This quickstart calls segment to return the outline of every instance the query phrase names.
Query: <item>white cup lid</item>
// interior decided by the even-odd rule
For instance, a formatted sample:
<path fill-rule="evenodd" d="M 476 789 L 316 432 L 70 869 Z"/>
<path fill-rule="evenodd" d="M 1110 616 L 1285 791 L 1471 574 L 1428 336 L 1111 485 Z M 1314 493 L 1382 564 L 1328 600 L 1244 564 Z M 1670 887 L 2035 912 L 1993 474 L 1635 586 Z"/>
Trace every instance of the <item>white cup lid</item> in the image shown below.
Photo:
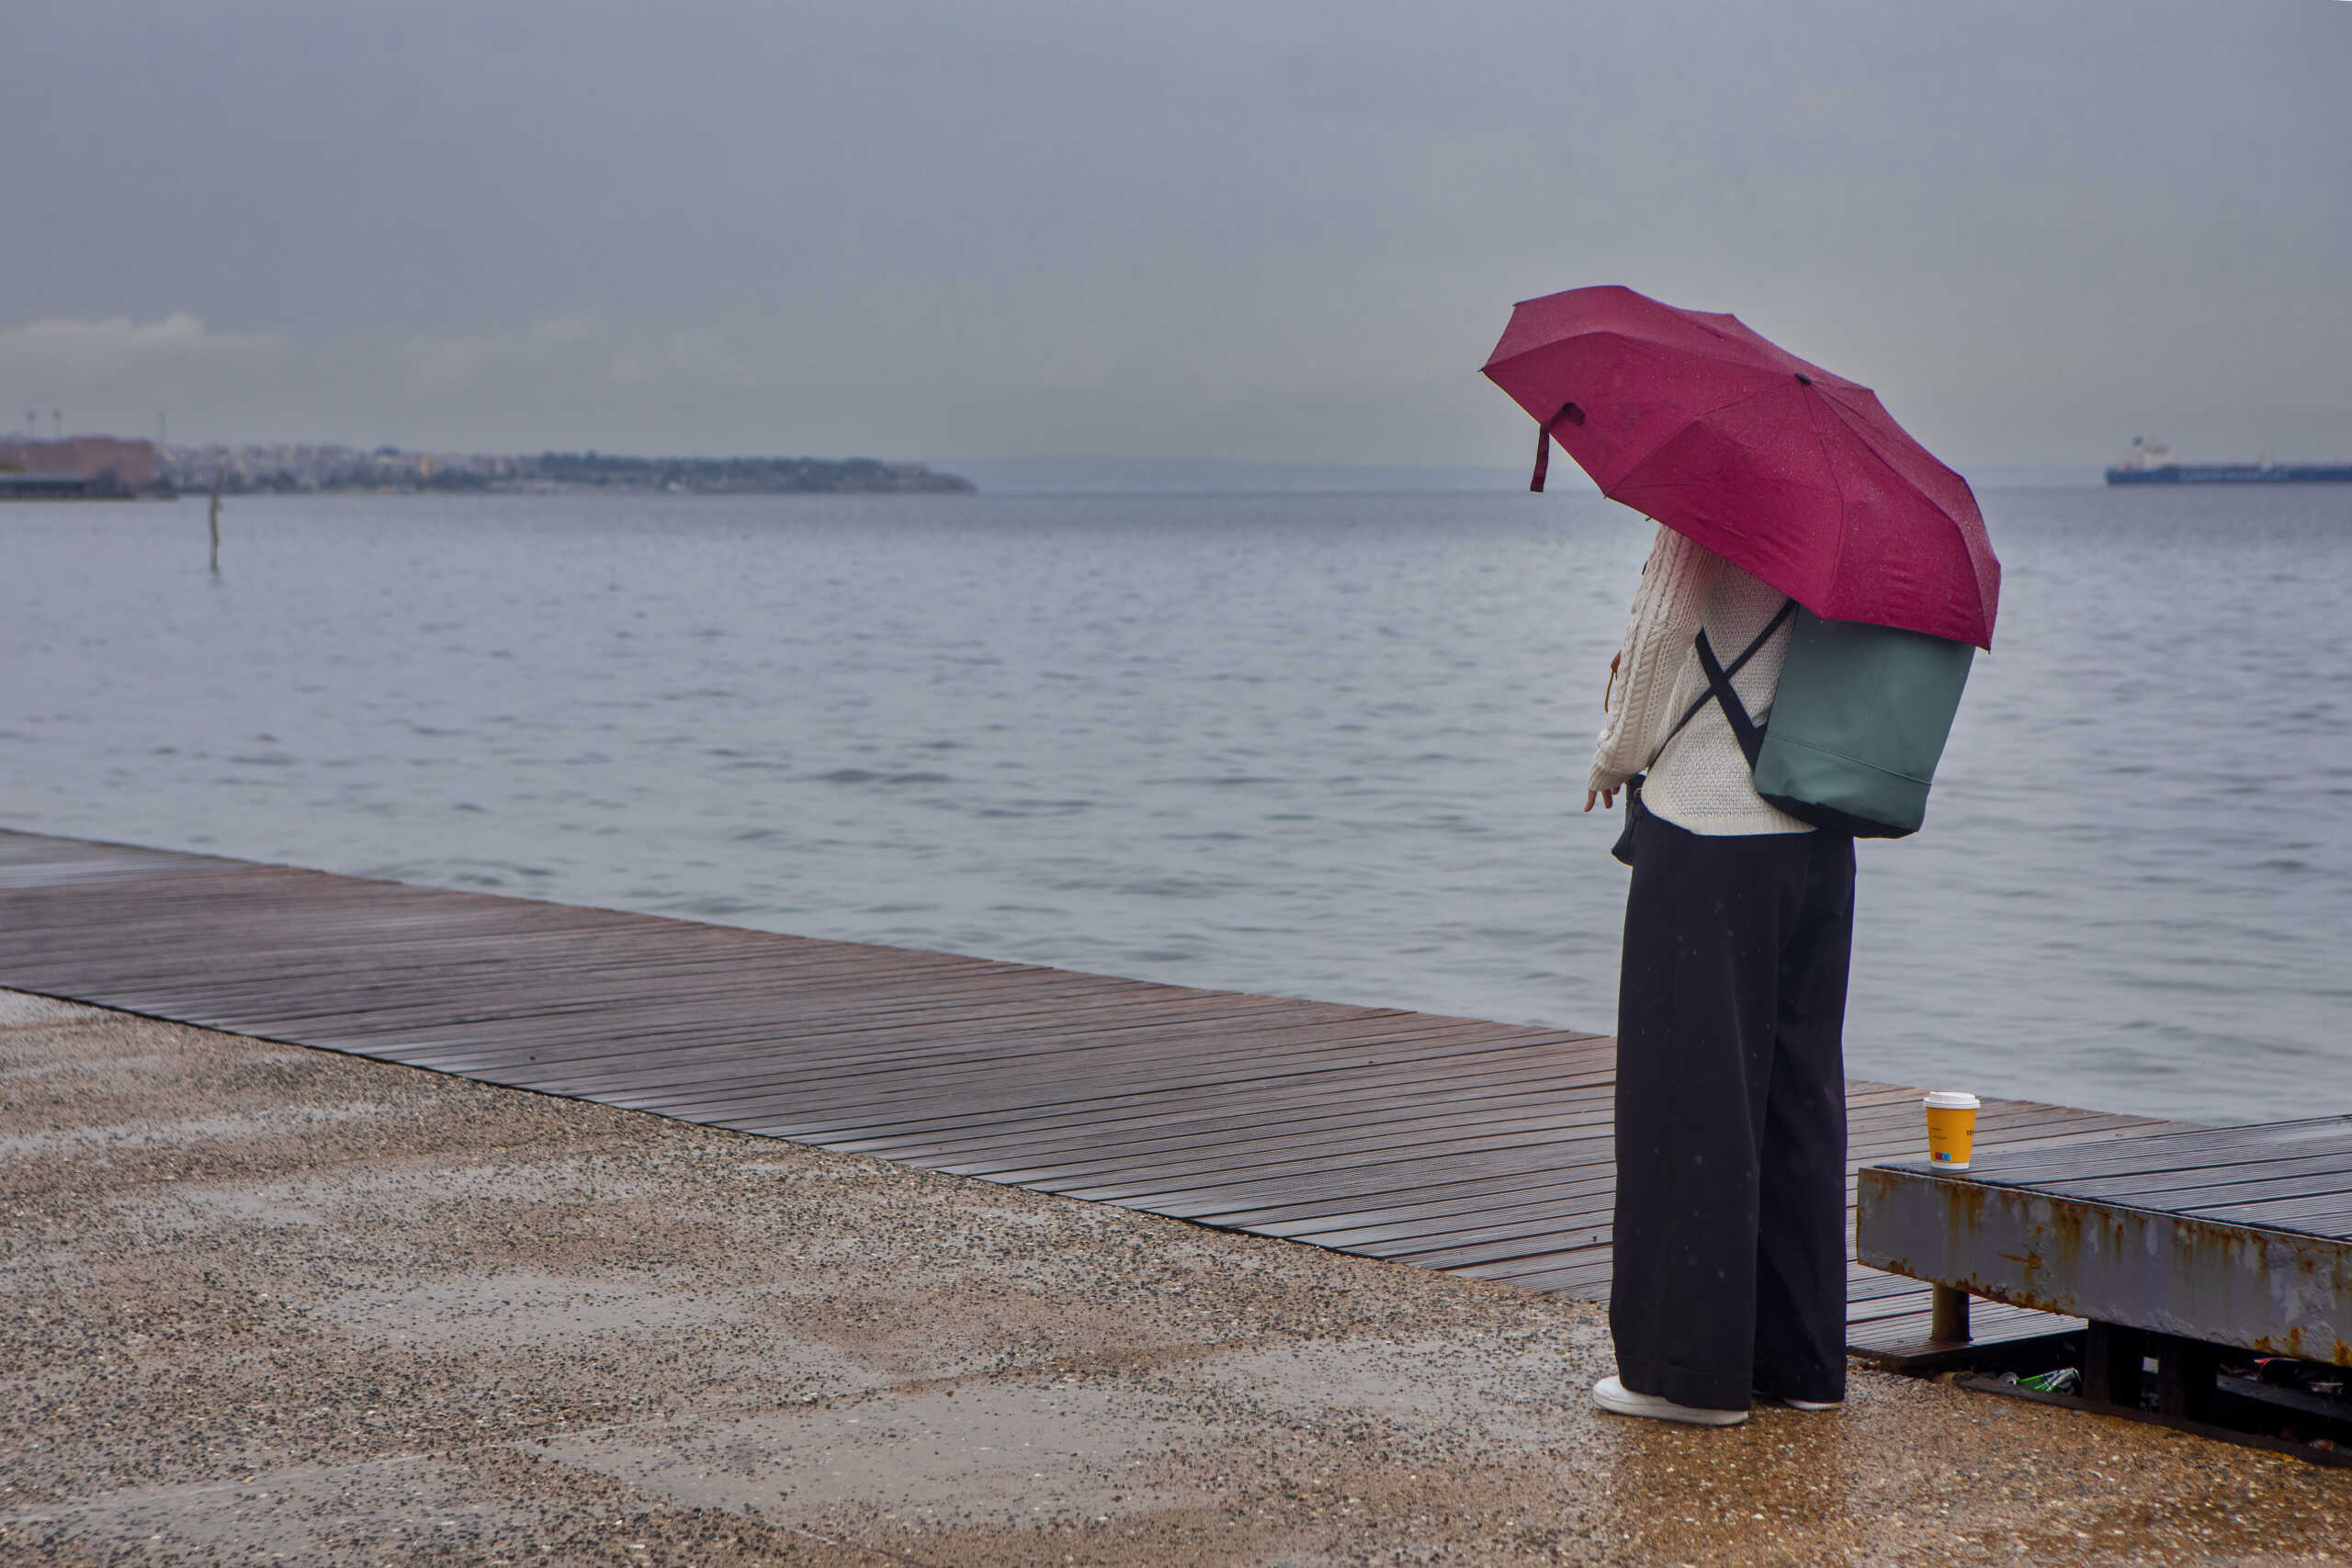
<path fill-rule="evenodd" d="M 1923 1102 L 1926 1106 L 1939 1109 L 1979 1109 L 1982 1103 L 1974 1094 L 1962 1091 L 1939 1090 L 1927 1093 Z"/>

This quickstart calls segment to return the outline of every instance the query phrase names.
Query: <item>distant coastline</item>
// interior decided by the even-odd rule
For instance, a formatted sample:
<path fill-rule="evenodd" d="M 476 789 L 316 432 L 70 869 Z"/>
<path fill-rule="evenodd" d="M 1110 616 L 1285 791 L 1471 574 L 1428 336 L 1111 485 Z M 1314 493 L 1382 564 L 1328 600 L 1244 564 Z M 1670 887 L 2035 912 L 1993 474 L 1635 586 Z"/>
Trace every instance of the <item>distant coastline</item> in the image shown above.
<path fill-rule="evenodd" d="M 100 435 L 0 443 L 0 499 L 124 499 L 218 490 L 225 493 L 542 493 L 572 491 L 718 494 L 974 493 L 971 479 L 921 464 L 871 458 L 639 457 L 586 451 L 514 455 L 422 453 L 384 446 L 369 450 L 333 445 L 209 445 L 175 446 Z"/>
<path fill-rule="evenodd" d="M 368 451 L 334 446 L 175 447 L 162 455 L 158 468 L 164 480 L 184 491 L 213 487 L 234 493 L 430 492 L 545 492 L 572 491 L 729 494 L 788 493 L 970 493 L 978 489 L 969 479 L 917 463 L 893 463 L 872 458 L 639 457 L 594 452 L 548 452 L 536 455 L 453 455 L 408 452 L 388 446 Z"/>

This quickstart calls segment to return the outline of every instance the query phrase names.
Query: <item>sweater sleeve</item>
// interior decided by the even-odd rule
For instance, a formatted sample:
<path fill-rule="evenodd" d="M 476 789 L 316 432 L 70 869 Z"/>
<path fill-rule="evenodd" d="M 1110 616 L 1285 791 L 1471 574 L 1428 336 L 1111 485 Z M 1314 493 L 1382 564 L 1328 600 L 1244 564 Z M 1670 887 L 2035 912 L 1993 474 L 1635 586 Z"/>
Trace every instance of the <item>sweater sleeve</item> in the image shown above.
<path fill-rule="evenodd" d="M 1723 558 L 1661 525 L 1634 603 L 1616 674 L 1617 701 L 1601 731 L 1587 785 L 1593 790 L 1615 790 L 1653 761 L 1677 716 L 1668 710 L 1678 673 L 1702 624 Z"/>

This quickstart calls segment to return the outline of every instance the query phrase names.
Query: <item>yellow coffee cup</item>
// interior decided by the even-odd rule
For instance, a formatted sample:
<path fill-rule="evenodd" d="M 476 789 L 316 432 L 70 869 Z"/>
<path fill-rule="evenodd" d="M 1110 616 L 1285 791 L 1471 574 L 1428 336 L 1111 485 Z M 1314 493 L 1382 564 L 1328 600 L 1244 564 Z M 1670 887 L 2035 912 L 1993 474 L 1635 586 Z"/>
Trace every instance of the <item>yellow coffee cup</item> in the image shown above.
<path fill-rule="evenodd" d="M 1942 1168 L 1965 1169 L 1971 1165 L 1974 1125 L 1980 1104 L 1977 1096 L 1962 1091 L 1940 1090 L 1928 1092 L 1924 1099 L 1930 1164 Z"/>

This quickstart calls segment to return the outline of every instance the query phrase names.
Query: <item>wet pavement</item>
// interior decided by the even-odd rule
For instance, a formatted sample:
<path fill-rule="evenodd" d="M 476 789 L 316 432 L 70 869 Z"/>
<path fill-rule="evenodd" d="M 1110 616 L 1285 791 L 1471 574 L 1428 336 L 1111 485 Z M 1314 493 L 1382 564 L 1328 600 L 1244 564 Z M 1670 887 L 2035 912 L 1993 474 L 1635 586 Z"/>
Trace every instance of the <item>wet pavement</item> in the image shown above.
<path fill-rule="evenodd" d="M 1743 1428 L 1702 1432 L 1600 1416 L 1582 1392 L 1611 1365 L 1600 1311 L 1487 1284 L 634 1114 L 0 992 L 0 1562 L 643 1563 L 854 1565 L 1502 1563 L 2331 1562 L 2352 1558 L 2352 1475 L 2146 1427 L 1861 1371 L 1838 1415 L 1763 1409 Z"/>

